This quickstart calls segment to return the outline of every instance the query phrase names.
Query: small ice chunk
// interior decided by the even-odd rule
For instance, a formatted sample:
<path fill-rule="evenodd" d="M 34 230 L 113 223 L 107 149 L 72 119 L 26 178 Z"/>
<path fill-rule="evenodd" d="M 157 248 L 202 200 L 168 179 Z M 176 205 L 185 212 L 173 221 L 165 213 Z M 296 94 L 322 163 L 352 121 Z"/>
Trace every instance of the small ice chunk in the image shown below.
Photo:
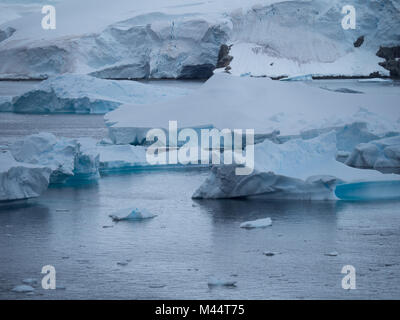
<path fill-rule="evenodd" d="M 252 221 L 248 221 L 241 224 L 240 227 L 241 228 L 249 229 L 258 228 L 265 228 L 272 225 L 272 221 L 271 218 L 263 218 L 265 219 L 260 219 Z"/>
<path fill-rule="evenodd" d="M 31 278 L 27 278 L 27 279 L 22 280 L 23 283 L 30 286 L 37 286 L 38 284 L 38 280 L 36 279 Z"/>
<path fill-rule="evenodd" d="M 226 287 L 236 287 L 236 283 L 238 282 L 232 280 L 226 279 L 211 278 L 208 282 L 208 286 L 211 287 L 221 286 Z"/>
<path fill-rule="evenodd" d="M 327 256 L 333 257 L 338 256 L 338 252 L 337 251 L 334 251 L 330 252 L 324 254 Z"/>
<path fill-rule="evenodd" d="M 136 208 L 132 209 L 133 208 L 126 208 L 128 209 L 123 209 L 116 212 L 115 214 L 109 215 L 112 219 L 112 220 L 116 222 L 121 221 L 138 221 L 148 219 L 150 219 L 155 217 L 158 216 L 150 212 L 145 209 L 140 209 Z"/>
<path fill-rule="evenodd" d="M 26 293 L 33 292 L 35 290 L 32 286 L 28 285 L 17 285 L 19 286 L 15 286 L 11 291 L 19 293 Z"/>

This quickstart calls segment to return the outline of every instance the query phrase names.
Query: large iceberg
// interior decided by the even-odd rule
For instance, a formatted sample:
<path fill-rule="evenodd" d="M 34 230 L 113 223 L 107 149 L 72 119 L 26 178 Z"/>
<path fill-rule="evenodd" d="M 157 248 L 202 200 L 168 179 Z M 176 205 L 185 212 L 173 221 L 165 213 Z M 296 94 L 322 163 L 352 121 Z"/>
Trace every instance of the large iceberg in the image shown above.
<path fill-rule="evenodd" d="M 154 103 L 150 105 L 140 105 L 126 104 L 104 116 L 114 143 L 121 144 L 133 143 L 138 144 L 145 142 L 147 130 L 154 128 L 168 128 L 168 121 L 175 120 L 180 128 L 186 128 L 251 129 L 255 129 L 256 139 L 272 132 L 280 132 L 281 136 L 298 136 L 304 133 L 316 136 L 328 128 L 338 128 L 338 132 L 344 139 L 338 139 L 346 150 L 362 142 L 368 142 L 372 137 L 379 138 L 389 132 L 400 132 L 400 111 L 398 104 L 400 93 L 387 94 L 383 93 L 352 95 L 346 95 L 313 87 L 297 82 L 282 82 L 264 78 L 238 77 L 222 73 L 216 74 L 198 89 L 185 96 L 173 100 Z M 345 127 L 356 122 L 363 124 Z"/>
<path fill-rule="evenodd" d="M 368 143 L 362 143 L 356 146 L 346 161 L 346 164 L 352 167 L 378 170 L 385 173 L 400 173 L 400 135 L 388 138 L 372 141 Z"/>
<path fill-rule="evenodd" d="M 57 4 L 57 30 L 42 30 L 39 21 L 43 18 L 39 11 L 5 23 L 0 28 L 4 34 L 0 43 L 0 78 L 43 78 L 62 73 L 75 73 L 90 74 L 104 78 L 206 78 L 210 76 L 214 68 L 219 65 L 220 49 L 227 44 L 230 48 L 230 72 L 238 75 L 247 73 L 256 76 L 277 76 L 301 74 L 326 75 L 368 75 L 374 71 L 388 76 L 389 72 L 378 64 L 384 60 L 375 55 L 381 45 L 389 47 L 399 45 L 400 22 L 398 18 L 400 10 L 398 0 L 374 1 L 353 0 L 351 4 L 356 8 L 357 26 L 355 30 L 344 30 L 341 24 L 343 7 L 350 4 L 345 0 L 282 1 L 278 0 L 221 0 L 200 2 L 196 0 L 172 0 L 167 3 L 157 0 L 151 0 L 143 2 L 120 0 L 117 5 L 107 0 L 87 1 L 70 0 Z M 4 30 L 15 30 L 12 34 Z"/>
<path fill-rule="evenodd" d="M 6 201 L 26 199 L 28 198 L 37 197 L 47 189 L 49 182 L 49 178 L 52 170 L 44 166 L 25 163 L 17 162 L 8 151 L 4 152 L 0 152 L 0 201 Z"/>
<path fill-rule="evenodd" d="M 78 139 L 58 138 L 50 133 L 40 133 L 28 136 L 16 142 L 10 146 L 10 150 L 14 158 L 18 161 L 47 167 L 51 169 L 50 183 L 55 184 L 59 184 L 74 180 L 91 180 L 99 178 L 99 154 L 92 147 L 96 142 L 92 139 Z"/>
<path fill-rule="evenodd" d="M 10 101 L 3 99 L 4 101 L 0 100 L 0 111 L 11 111 L 19 113 L 80 113 L 103 114 L 115 109 L 122 104 L 127 103 L 143 104 L 144 103 L 153 103 L 169 97 L 170 98 L 181 96 L 186 94 L 186 90 L 179 88 L 163 87 L 144 84 L 134 81 L 126 81 L 104 80 L 89 76 L 69 74 L 67 75 L 52 77 L 42 82 L 33 89 L 18 96 L 13 98 L 10 107 Z"/>
<path fill-rule="evenodd" d="M 350 183 L 386 182 L 391 181 L 400 182 L 400 176 L 392 174 L 385 175 L 374 170 L 365 170 L 352 168 L 335 160 L 336 148 L 336 135 L 334 131 L 309 140 L 297 139 L 291 140 L 283 144 L 276 144 L 268 140 L 255 146 L 255 171 L 246 176 L 236 175 L 235 166 L 214 166 L 210 175 L 194 194 L 192 198 L 207 198 L 216 199 L 221 198 L 260 197 L 264 199 L 316 200 L 336 200 L 341 194 L 336 194 L 336 187 Z M 379 192 L 375 192 L 375 197 L 380 197 Z M 374 199 L 374 195 L 370 193 L 370 199 Z M 399 189 L 396 183 L 395 188 Z"/>

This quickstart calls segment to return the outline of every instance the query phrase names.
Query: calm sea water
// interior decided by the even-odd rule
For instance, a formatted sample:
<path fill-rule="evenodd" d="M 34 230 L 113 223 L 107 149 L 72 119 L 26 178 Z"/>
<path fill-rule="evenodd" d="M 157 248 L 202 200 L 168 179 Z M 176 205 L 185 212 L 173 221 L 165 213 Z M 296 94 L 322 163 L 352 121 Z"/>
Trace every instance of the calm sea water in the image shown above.
<path fill-rule="evenodd" d="M 289 202 L 250 200 L 193 201 L 190 196 L 209 174 L 204 171 L 154 171 L 102 177 L 98 183 L 74 187 L 50 188 L 39 198 L 20 202 L 0 204 L 0 299 L 184 299 L 286 299 L 323 298 L 400 299 L 400 202 Z M 43 116 L 0 114 L 0 144 L 6 144 L 23 135 L 39 131 L 50 131 L 59 135 L 103 137 L 106 133 L 101 116 L 67 115 Z M 37 286 L 33 295 L 11 292 L 12 287 L 22 284 L 23 279 L 32 278 L 42 281 L 41 268 L 45 265 L 53 265 L 56 269 L 58 290 L 44 290 Z M 127 207 L 145 208 L 159 216 L 143 222 L 112 222 L 108 215 Z M 343 290 L 341 269 L 345 264 L 356 267 L 356 290 Z M 267 217 L 273 218 L 273 225 L 267 229 L 245 230 L 239 227 L 242 222 Z M 212 277 L 237 281 L 236 288 L 209 288 L 207 284 Z M 265 256 L 263 252 L 274 252 L 275 256 Z M 336 250 L 337 256 L 326 255 Z"/>

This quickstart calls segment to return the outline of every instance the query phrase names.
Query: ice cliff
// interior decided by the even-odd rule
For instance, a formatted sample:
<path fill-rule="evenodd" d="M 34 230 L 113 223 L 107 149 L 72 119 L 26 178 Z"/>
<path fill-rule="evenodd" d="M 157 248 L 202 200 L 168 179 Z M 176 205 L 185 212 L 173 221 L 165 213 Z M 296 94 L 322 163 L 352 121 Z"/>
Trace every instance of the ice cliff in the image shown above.
<path fill-rule="evenodd" d="M 49 177 L 52 170 L 44 166 L 18 162 L 13 159 L 12 155 L 8 152 L 0 152 L 0 201 L 6 201 L 26 199 L 28 198 L 37 197 L 47 189 L 49 182 Z"/>

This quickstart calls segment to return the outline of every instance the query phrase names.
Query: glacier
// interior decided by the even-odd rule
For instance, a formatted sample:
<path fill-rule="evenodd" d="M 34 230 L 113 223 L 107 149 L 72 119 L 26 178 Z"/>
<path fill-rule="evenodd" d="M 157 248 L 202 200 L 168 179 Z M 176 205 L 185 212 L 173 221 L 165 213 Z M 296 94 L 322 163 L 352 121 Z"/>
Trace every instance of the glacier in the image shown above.
<path fill-rule="evenodd" d="M 400 93 L 388 94 L 379 92 L 359 94 L 343 94 L 309 86 L 303 83 L 287 81 L 287 82 L 276 81 L 266 78 L 238 77 L 224 73 L 217 73 L 198 89 L 185 96 L 168 101 L 162 101 L 147 105 L 125 104 L 104 116 L 111 140 L 117 144 L 144 144 L 148 129 L 161 128 L 167 131 L 169 119 L 177 121 L 180 128 L 192 128 L 245 129 L 250 128 L 255 130 L 255 141 L 268 134 L 279 132 L 278 140 L 285 141 L 296 136 L 307 136 L 314 137 L 333 128 L 338 129 L 338 141 L 343 151 L 351 151 L 356 144 L 385 136 L 389 132 L 400 132 L 400 111 L 398 104 Z"/>
<path fill-rule="evenodd" d="M 44 166 L 18 162 L 13 158 L 10 152 L 6 151 L 4 152 L 0 152 L 0 201 L 7 201 L 27 199 L 40 196 L 48 187 L 51 171 L 52 170 Z"/>
<path fill-rule="evenodd" d="M 144 84 L 134 81 L 121 81 L 105 80 L 85 75 L 68 74 L 64 75 L 51 77 L 39 84 L 33 89 L 13 98 L 11 102 L 7 99 L 0 100 L 0 111 L 10 111 L 18 113 L 65 113 L 104 114 L 115 109 L 122 104 L 127 103 L 134 103 L 138 104 L 151 103 L 164 99 L 177 97 L 185 95 L 188 92 L 184 89 L 171 87 L 167 88 L 163 87 Z"/>
<path fill-rule="evenodd" d="M 333 131 L 309 140 L 294 139 L 282 144 L 277 144 L 267 140 L 255 146 L 255 170 L 248 176 L 239 176 L 234 173 L 236 165 L 224 166 L 214 166 L 208 178 L 193 194 L 194 199 L 246 198 L 257 198 L 279 200 L 339 200 L 342 193 L 335 194 L 336 187 L 350 183 L 393 182 L 393 186 L 397 189 L 400 176 L 393 174 L 383 174 L 374 170 L 367 170 L 352 168 L 335 160 L 336 150 L 336 133 Z M 379 193 L 379 189 L 375 189 L 375 194 L 369 193 L 369 199 L 380 199 L 383 195 Z"/>
<path fill-rule="evenodd" d="M 311 74 L 317 76 L 368 76 L 372 74 L 389 75 L 389 71 L 380 65 L 385 60 L 375 55 L 381 46 L 391 47 L 399 45 L 400 22 L 398 18 L 400 7 L 398 0 L 372 1 L 355 0 L 351 3 L 357 8 L 357 28 L 353 30 L 344 30 L 341 25 L 343 6 L 348 5 L 346 0 L 322 0 L 300 1 L 259 0 L 235 1 L 219 0 L 208 2 L 199 2 L 195 0 L 172 0 L 167 3 L 157 0 L 152 0 L 141 3 L 123 0 L 116 5 L 106 0 L 86 1 L 71 0 L 57 4 L 57 29 L 49 32 L 40 28 L 41 15 L 39 11 L 9 20 L 0 25 L 0 29 L 6 35 L 0 43 L 0 77 L 4 79 L 44 79 L 50 76 L 65 73 L 91 74 L 103 78 L 208 78 L 219 64 L 218 58 L 223 46 L 231 48 L 229 54 L 233 59 L 227 67 L 232 74 L 276 77 L 300 74 Z M 359 45 L 354 45 L 361 36 L 365 40 Z M 11 33 L 4 30 L 16 30 Z"/>

